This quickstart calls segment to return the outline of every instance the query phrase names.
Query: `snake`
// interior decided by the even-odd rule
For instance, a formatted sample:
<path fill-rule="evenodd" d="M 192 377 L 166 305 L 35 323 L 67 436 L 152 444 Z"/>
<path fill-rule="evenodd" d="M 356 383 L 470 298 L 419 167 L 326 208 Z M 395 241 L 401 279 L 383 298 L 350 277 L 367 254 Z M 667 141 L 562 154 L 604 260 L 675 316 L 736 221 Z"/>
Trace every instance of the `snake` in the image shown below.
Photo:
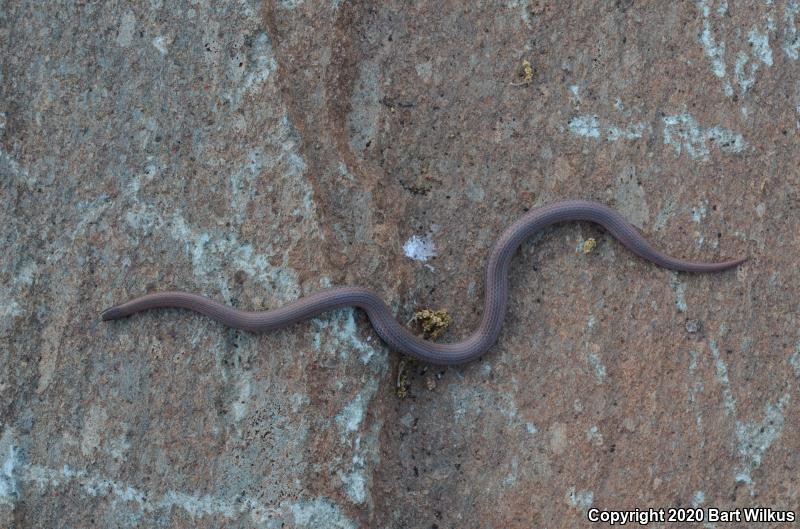
<path fill-rule="evenodd" d="M 447 343 L 430 341 L 416 335 L 398 322 L 385 302 L 372 290 L 357 286 L 334 287 L 318 291 L 280 307 L 264 311 L 245 311 L 225 305 L 201 295 L 180 291 L 166 291 L 147 294 L 103 311 L 100 316 L 103 321 L 120 319 L 145 310 L 159 308 L 182 308 L 200 313 L 229 327 L 251 332 L 274 331 L 337 309 L 355 307 L 365 311 L 375 331 L 390 349 L 436 365 L 464 364 L 482 356 L 497 342 L 508 305 L 508 279 L 511 260 L 520 245 L 547 226 L 570 221 L 585 221 L 598 224 L 635 254 L 659 266 L 681 272 L 718 272 L 733 268 L 745 261 L 747 257 L 717 262 L 693 262 L 670 256 L 653 247 L 621 213 L 601 203 L 588 200 L 564 200 L 530 210 L 502 232 L 490 252 L 486 266 L 482 317 L 476 330 L 463 341 Z"/>

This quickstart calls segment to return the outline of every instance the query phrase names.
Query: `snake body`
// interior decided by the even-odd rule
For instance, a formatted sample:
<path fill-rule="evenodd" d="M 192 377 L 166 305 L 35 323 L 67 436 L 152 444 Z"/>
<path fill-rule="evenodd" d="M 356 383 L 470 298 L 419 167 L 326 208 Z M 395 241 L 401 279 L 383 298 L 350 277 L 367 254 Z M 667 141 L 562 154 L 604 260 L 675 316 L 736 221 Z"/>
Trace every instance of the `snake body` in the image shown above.
<path fill-rule="evenodd" d="M 438 343 L 425 340 L 415 335 L 398 323 L 389 308 L 379 296 L 369 289 L 350 286 L 325 289 L 278 308 L 265 311 L 243 311 L 222 304 L 200 295 L 175 291 L 147 294 L 102 312 L 102 320 L 119 319 L 147 309 L 158 308 L 185 308 L 201 313 L 230 327 L 254 332 L 276 330 L 338 308 L 357 307 L 364 310 L 377 333 L 392 349 L 434 364 L 450 365 L 465 363 L 480 357 L 497 341 L 507 307 L 508 293 L 508 273 L 511 259 L 518 247 L 527 239 L 548 225 L 568 221 L 590 221 L 601 225 L 635 254 L 665 268 L 686 272 L 715 272 L 735 267 L 746 259 L 737 259 L 714 263 L 692 262 L 669 256 L 657 250 L 618 212 L 600 203 L 583 200 L 567 200 L 534 209 L 523 216 L 503 232 L 492 249 L 486 266 L 484 308 L 481 321 L 477 329 L 465 340 L 453 343 Z"/>

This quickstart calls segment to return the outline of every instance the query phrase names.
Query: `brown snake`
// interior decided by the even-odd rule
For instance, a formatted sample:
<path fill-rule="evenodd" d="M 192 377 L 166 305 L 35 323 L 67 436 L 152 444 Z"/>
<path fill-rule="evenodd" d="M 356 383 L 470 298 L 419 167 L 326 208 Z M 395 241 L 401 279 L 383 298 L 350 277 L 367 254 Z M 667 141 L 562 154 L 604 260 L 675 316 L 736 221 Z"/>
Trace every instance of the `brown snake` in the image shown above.
<path fill-rule="evenodd" d="M 389 308 L 375 292 L 359 287 L 339 287 L 322 290 L 279 308 L 263 311 L 243 311 L 219 303 L 200 295 L 183 292 L 162 292 L 145 295 L 106 310 L 102 314 L 102 320 L 119 319 L 140 311 L 155 308 L 186 308 L 203 314 L 228 326 L 248 331 L 268 331 L 278 329 L 313 317 L 331 310 L 346 307 L 358 307 L 366 312 L 376 332 L 392 349 L 435 364 L 459 364 L 471 361 L 484 354 L 497 340 L 507 307 L 508 291 L 508 272 L 512 255 L 525 240 L 548 225 L 568 221 L 588 221 L 598 223 L 634 253 L 662 267 L 683 272 L 714 272 L 732 268 L 743 262 L 744 258 L 715 263 L 692 262 L 669 256 L 657 250 L 618 212 L 597 202 L 582 200 L 566 200 L 531 210 L 504 231 L 492 249 L 486 268 L 484 310 L 480 325 L 467 339 L 454 343 L 438 343 L 425 340 L 415 335 L 398 323 Z"/>

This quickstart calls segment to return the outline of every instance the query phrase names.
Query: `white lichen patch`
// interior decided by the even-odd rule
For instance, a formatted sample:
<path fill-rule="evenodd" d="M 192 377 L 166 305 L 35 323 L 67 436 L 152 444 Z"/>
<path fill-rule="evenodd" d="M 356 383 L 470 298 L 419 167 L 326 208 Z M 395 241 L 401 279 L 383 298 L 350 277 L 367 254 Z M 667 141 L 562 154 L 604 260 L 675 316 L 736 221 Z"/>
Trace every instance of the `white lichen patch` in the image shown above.
<path fill-rule="evenodd" d="M 119 436 L 121 437 L 107 438 L 103 445 L 103 450 L 116 460 L 123 460 L 131 447 L 131 443 L 123 436 Z"/>
<path fill-rule="evenodd" d="M 581 511 L 586 511 L 592 506 L 594 499 L 594 493 L 590 490 L 576 490 L 576 487 L 570 487 L 567 491 L 565 495 L 566 500 L 569 505 Z"/>
<path fill-rule="evenodd" d="M 10 176 L 12 181 L 17 182 L 24 183 L 32 187 L 36 182 L 36 178 L 31 176 L 27 169 L 23 167 L 4 150 L 0 148 L 0 174 L 6 175 L 6 177 Z"/>
<path fill-rule="evenodd" d="M 712 146 L 726 153 L 741 153 L 748 144 L 742 135 L 732 130 L 717 126 L 706 129 L 701 128 L 694 117 L 686 112 L 681 114 L 671 115 L 663 117 L 664 127 L 664 144 L 672 146 L 678 156 L 684 151 L 690 158 L 705 160 L 709 158 Z"/>
<path fill-rule="evenodd" d="M 274 253 L 271 245 L 267 245 L 265 253 L 256 252 L 252 245 L 240 243 L 234 234 L 218 238 L 210 233 L 194 229 L 187 223 L 180 211 L 175 211 L 168 220 L 161 216 L 151 205 L 138 204 L 126 213 L 126 220 L 130 227 L 145 234 L 160 231 L 165 232 L 173 240 L 179 243 L 186 256 L 191 259 L 194 275 L 216 285 L 225 300 L 230 299 L 231 293 L 227 276 L 220 276 L 220 270 L 230 269 L 242 271 L 261 284 L 265 291 L 270 292 L 275 303 L 285 303 L 296 300 L 300 295 L 300 290 L 295 272 L 288 265 L 288 249 L 283 255 L 284 266 L 274 266 L 269 263 Z"/>
<path fill-rule="evenodd" d="M 585 115 L 583 116 L 574 116 L 568 123 L 569 129 L 574 135 L 591 138 L 600 138 L 600 126 L 598 116 Z"/>
<path fill-rule="evenodd" d="M 22 460 L 13 441 L 13 436 L 6 430 L 0 442 L 0 452 L 7 454 L 0 468 L 0 504 L 17 502 L 21 482 L 28 483 L 44 494 L 48 489 L 69 486 L 91 498 L 107 498 L 138 518 L 145 513 L 168 513 L 177 508 L 194 520 L 210 517 L 216 518 L 221 517 L 231 520 L 247 517 L 257 526 L 274 527 L 270 524 L 294 523 L 293 527 L 308 529 L 326 528 L 355 529 L 355 524 L 342 514 L 340 507 L 325 497 L 301 498 L 294 501 L 285 501 L 272 505 L 266 505 L 248 495 L 238 495 L 234 498 L 228 499 L 173 490 L 167 490 L 160 494 L 143 489 L 117 479 L 95 475 L 66 465 L 58 469 L 26 463 Z"/>
<path fill-rule="evenodd" d="M 277 5 L 280 9 L 288 10 L 292 10 L 297 8 L 301 6 L 305 3 L 305 0 L 278 0 Z"/>
<path fill-rule="evenodd" d="M 786 393 L 774 404 L 765 405 L 764 417 L 760 422 L 736 422 L 736 434 L 738 441 L 738 451 L 743 467 L 739 470 L 738 474 L 750 476 L 753 470 L 761 465 L 768 450 L 781 435 L 784 425 L 784 411 L 791 397 Z"/>
<path fill-rule="evenodd" d="M 508 474 L 504 477 L 502 482 L 503 486 L 508 487 L 515 486 L 519 478 L 519 460 L 518 456 L 514 455 L 511 459 L 510 466 Z"/>
<path fill-rule="evenodd" d="M 748 42 L 752 45 L 752 54 L 764 64 L 770 68 L 773 64 L 773 59 L 772 50 L 769 44 L 769 33 L 753 27 L 748 34 Z"/>
<path fill-rule="evenodd" d="M 772 65 L 772 57 L 771 50 L 768 45 L 768 35 L 759 33 L 754 27 L 750 34 L 751 38 L 750 43 L 752 51 L 756 53 L 756 58 L 761 59 L 761 62 L 752 59 L 746 52 L 742 51 L 737 52 L 734 68 L 734 79 L 739 87 L 741 94 L 745 94 L 756 82 L 760 64 L 763 63 L 768 65 Z M 747 110 L 744 105 L 741 110 L 744 115 L 747 116 Z"/>
<path fill-rule="evenodd" d="M 711 60 L 711 69 L 714 75 L 721 80 L 724 94 L 729 97 L 734 96 L 734 88 L 727 74 L 728 70 L 726 51 L 734 59 L 733 68 L 733 78 L 743 96 L 755 84 L 760 64 L 771 68 L 774 60 L 770 40 L 770 34 L 779 31 L 774 16 L 774 3 L 770 1 L 760 3 L 759 13 L 742 19 L 751 24 L 749 28 L 736 27 L 731 30 L 725 30 L 730 20 L 727 0 L 718 1 L 716 9 L 712 9 L 713 0 L 697 0 L 697 6 L 702 18 L 702 30 L 699 38 L 705 54 Z M 796 0 L 788 0 L 783 17 L 785 24 L 783 49 L 791 59 L 797 48 L 796 28 L 792 12 L 797 8 Z M 735 40 L 726 44 L 722 37 L 716 35 L 732 34 Z"/>
<path fill-rule="evenodd" d="M 623 127 L 618 127 L 610 124 L 607 128 L 607 137 L 608 141 L 616 141 L 622 139 L 632 140 L 642 138 L 645 132 L 649 131 L 649 126 L 645 123 L 636 123 Z"/>
<path fill-rule="evenodd" d="M 370 502 L 369 495 L 369 489 L 372 479 L 371 465 L 377 465 L 380 461 L 380 452 L 378 443 L 382 422 L 378 420 L 373 423 L 371 428 L 362 434 L 354 434 L 352 445 L 353 454 L 351 460 L 351 464 L 336 469 L 336 473 L 341 481 L 347 498 L 355 504 L 366 504 Z M 334 461 L 333 469 L 340 465 L 338 461 Z M 345 443 L 350 436 L 345 435 L 343 436 Z"/>
<path fill-rule="evenodd" d="M 790 399 L 788 394 L 781 397 L 776 404 L 768 404 L 765 408 L 763 421 L 750 423 L 737 422 L 736 431 L 737 438 L 739 442 L 738 449 L 739 454 L 749 468 L 759 467 L 767 450 L 780 436 L 784 425 L 784 417 L 783 413 Z"/>
<path fill-rule="evenodd" d="M 265 165 L 266 155 L 261 147 L 257 147 L 250 150 L 247 154 L 246 158 L 239 168 L 230 175 L 229 179 L 231 187 L 231 198 L 230 209 L 233 215 L 234 221 L 237 225 L 241 225 L 245 218 L 248 203 L 254 198 L 255 191 L 253 185 L 256 179 Z"/>
<path fill-rule="evenodd" d="M 800 11 L 800 2 L 797 0 L 788 0 L 785 6 L 784 13 L 784 20 L 786 24 L 786 28 L 784 32 L 784 41 L 782 47 L 787 57 L 793 60 L 800 58 L 800 33 L 797 28 L 796 19 Z"/>
<path fill-rule="evenodd" d="M 800 377 L 800 339 L 796 344 L 794 353 L 792 355 L 789 360 L 790 364 L 794 371 L 796 376 Z"/>
<path fill-rule="evenodd" d="M 308 228 L 315 228 L 316 208 L 311 187 L 304 178 L 307 168 L 305 161 L 299 153 L 299 136 L 287 114 L 283 114 L 274 133 L 270 137 L 267 143 L 250 149 L 239 163 L 239 167 L 229 177 L 231 188 L 231 201 L 230 208 L 235 223 L 240 226 L 246 218 L 248 205 L 255 199 L 256 193 L 255 183 L 262 173 L 277 173 L 285 180 L 296 182 L 296 186 L 283 186 L 280 190 L 282 202 L 293 209 L 290 212 L 292 216 L 299 216 L 309 224 Z M 273 194 L 275 188 L 271 185 L 266 190 Z"/>
<path fill-rule="evenodd" d="M 692 218 L 697 226 L 697 229 L 694 233 L 698 246 L 702 247 L 705 241 L 705 237 L 700 230 L 700 226 L 707 213 L 707 201 L 703 199 L 698 206 L 693 206 L 691 209 Z"/>
<path fill-rule="evenodd" d="M 252 20 L 253 22 L 260 23 L 261 21 L 260 15 L 261 11 L 261 4 L 260 0 L 238 0 L 237 4 L 238 3 L 241 8 L 241 11 L 245 18 Z"/>
<path fill-rule="evenodd" d="M 312 322 L 315 328 L 313 343 L 316 351 L 334 354 L 344 360 L 352 353 L 357 353 L 362 364 L 369 364 L 373 358 L 380 359 L 379 373 L 388 369 L 386 349 L 378 344 L 374 345 L 362 339 L 359 334 L 355 319 L 355 309 L 350 308 L 334 311 L 324 318 L 315 318 Z"/>
<path fill-rule="evenodd" d="M 221 73 L 224 78 L 215 76 L 211 78 L 220 84 L 219 91 L 220 97 L 226 100 L 226 110 L 231 113 L 243 107 L 247 96 L 263 92 L 273 94 L 277 90 L 275 80 L 278 65 L 269 35 L 261 30 L 252 39 L 252 43 L 247 42 L 251 37 L 237 36 L 234 54 L 220 53 L 225 45 L 218 41 L 218 34 L 213 31 L 214 25 L 205 26 L 206 34 L 202 40 L 207 43 L 209 52 L 204 55 L 212 71 L 224 69 Z M 255 25 L 250 31 L 256 32 L 260 29 Z M 217 105 L 214 105 L 214 112 L 218 112 Z M 248 120 L 244 120 L 245 126 Z"/>
<path fill-rule="evenodd" d="M 531 22 L 529 10 L 530 4 L 530 0 L 510 0 L 507 5 L 509 10 L 516 10 L 519 14 L 520 19 L 527 28 L 531 28 Z"/>
<path fill-rule="evenodd" d="M 606 378 L 606 369 L 599 355 L 595 352 L 589 352 L 588 355 L 588 360 L 594 371 L 595 376 L 598 382 L 602 384 Z"/>
<path fill-rule="evenodd" d="M 659 211 L 656 213 L 655 220 L 652 227 L 657 231 L 663 230 L 666 226 L 668 222 L 673 216 L 676 210 L 675 200 L 671 197 L 668 197 Z"/>
<path fill-rule="evenodd" d="M 796 129 L 800 130 L 800 80 L 796 84 L 795 99 L 796 107 L 795 105 L 796 121 Z"/>
<path fill-rule="evenodd" d="M 0 287 L 0 291 L 6 291 L 2 297 L 3 301 L 0 304 L 0 331 L 4 332 L 11 327 L 14 318 L 24 315 L 24 311 L 16 300 L 7 295 L 7 289 Z"/>
<path fill-rule="evenodd" d="M 367 409 L 378 389 L 380 375 L 384 370 L 380 365 L 376 369 L 379 373 L 368 378 L 360 392 L 353 398 L 339 411 L 335 417 L 335 421 L 339 428 L 342 436 L 342 441 L 346 442 L 349 437 L 360 429 L 365 417 Z"/>
<path fill-rule="evenodd" d="M 642 122 L 630 124 L 625 126 L 620 126 L 608 123 L 603 123 L 597 115 L 579 115 L 570 119 L 567 125 L 571 133 L 577 136 L 594 139 L 598 139 L 604 137 L 607 141 L 612 142 L 623 140 L 633 140 L 641 138 L 650 128 L 648 124 Z"/>
<path fill-rule="evenodd" d="M 124 482 L 114 479 L 92 475 L 82 470 L 77 470 L 65 465 L 60 469 L 54 469 L 37 465 L 28 465 L 24 470 L 23 479 L 45 490 L 49 487 L 59 487 L 66 483 L 72 484 L 91 497 L 107 497 L 126 503 L 128 507 L 140 512 L 168 511 L 174 508 L 179 508 L 195 519 L 207 516 L 222 516 L 229 519 L 234 518 L 240 513 L 248 511 L 254 505 L 259 505 L 255 501 L 247 499 L 242 503 L 223 500 L 207 495 L 195 495 L 169 490 L 162 495 L 154 495 Z M 258 507 L 266 509 L 263 505 Z"/>
<path fill-rule="evenodd" d="M 719 349 L 716 340 L 711 340 L 710 347 L 715 363 L 715 372 L 716 378 L 722 387 L 723 395 L 723 403 L 726 413 L 730 416 L 735 416 L 736 412 L 736 402 L 733 396 L 729 377 L 727 365 L 721 357 Z"/>
<path fill-rule="evenodd" d="M 241 244 L 235 236 L 231 235 L 224 238 L 213 238 L 210 233 L 197 231 L 191 228 L 179 212 L 175 212 L 169 224 L 170 235 L 174 240 L 182 242 L 185 253 L 192 258 L 194 275 L 210 280 L 217 278 L 220 270 L 232 265 L 234 270 L 241 270 L 254 279 L 261 283 L 265 290 L 272 293 L 277 302 L 284 303 L 297 299 L 300 295 L 300 290 L 295 272 L 287 266 L 274 266 L 270 264 L 270 257 L 273 253 L 271 245 L 267 246 L 267 253 L 257 253 L 251 244 Z M 229 284 L 225 280 L 221 288 L 225 297 L 230 298 Z"/>
<path fill-rule="evenodd" d="M 366 482 L 363 459 L 359 456 L 353 456 L 354 469 L 347 473 L 340 474 L 340 478 L 343 482 L 346 494 L 350 500 L 357 504 L 364 504 L 367 498 Z"/>
<path fill-rule="evenodd" d="M 339 470 L 337 473 L 344 487 L 345 492 L 347 496 L 353 503 L 360 504 L 364 504 L 367 500 L 367 493 L 368 479 L 366 473 L 366 462 L 367 456 L 371 455 L 362 449 L 361 442 L 361 436 L 357 435 L 353 444 L 353 454 L 350 468 L 346 470 Z"/>
<path fill-rule="evenodd" d="M 239 391 L 238 395 L 232 406 L 234 416 L 234 420 L 238 422 L 242 420 L 247 414 L 248 407 L 251 399 L 251 382 L 249 378 L 243 378 L 238 379 L 237 384 Z"/>
<path fill-rule="evenodd" d="M 244 79 L 243 86 L 246 92 L 253 92 L 267 81 L 270 77 L 277 69 L 278 65 L 274 55 L 269 37 L 266 33 L 262 32 L 255 38 L 249 60 L 249 70 Z"/>
<path fill-rule="evenodd" d="M 432 78 L 433 74 L 433 63 L 430 61 L 424 61 L 426 62 L 416 63 L 415 68 L 417 74 L 423 82 L 430 82 Z"/>
<path fill-rule="evenodd" d="M 12 429 L 6 427 L 0 440 L 0 474 L 0 505 L 6 505 L 13 508 L 19 498 L 18 472 L 18 468 L 21 462 L 18 449 L 15 445 Z"/>
<path fill-rule="evenodd" d="M 711 15 L 711 8 L 708 0 L 698 0 L 697 4 L 703 18 L 702 31 L 700 36 L 700 40 L 704 50 L 705 55 L 711 60 L 712 66 L 712 71 L 718 78 L 723 79 L 726 74 L 725 51 L 725 42 L 717 42 L 712 31 L 710 19 Z"/>
<path fill-rule="evenodd" d="M 365 479 L 363 471 L 354 470 L 341 478 L 345 486 L 345 490 L 347 495 L 354 503 L 361 504 L 365 502 L 366 498 L 366 492 Z"/>
<path fill-rule="evenodd" d="M 591 426 L 588 430 L 586 434 L 586 439 L 592 444 L 596 446 L 602 446 L 604 441 L 602 435 L 599 430 L 598 426 Z"/>
<path fill-rule="evenodd" d="M 337 414 L 335 420 L 343 435 L 358 431 L 359 428 L 364 418 L 367 402 L 363 393 L 359 393 Z"/>
<path fill-rule="evenodd" d="M 739 51 L 736 56 L 736 62 L 734 66 L 734 79 L 739 87 L 742 94 L 746 93 L 756 81 L 756 75 L 758 71 L 759 64 L 755 62 L 750 62 L 749 56 L 744 52 Z M 742 107 L 742 113 L 746 115 L 747 112 L 746 107 Z"/>
<path fill-rule="evenodd" d="M 371 426 L 365 427 L 368 411 L 383 377 L 388 370 L 388 358 L 386 349 L 377 343 L 373 345 L 362 339 L 359 335 L 354 316 L 354 309 L 344 309 L 333 312 L 327 319 L 316 318 L 312 321 L 316 329 L 314 340 L 315 351 L 330 353 L 337 356 L 342 362 L 352 358 L 353 353 L 357 353 L 360 363 L 367 368 L 366 378 L 361 378 L 363 386 L 336 414 L 333 420 L 339 431 L 341 445 L 352 453 L 351 458 L 333 457 L 330 462 L 330 472 L 338 476 L 343 490 L 349 500 L 356 504 L 365 504 L 369 502 L 369 488 L 371 481 L 371 466 L 380 460 L 378 440 L 382 424 L 380 420 L 372 421 Z"/>
<path fill-rule="evenodd" d="M 356 529 L 356 524 L 345 516 L 341 511 L 340 507 L 327 498 L 318 498 L 313 500 L 297 502 L 292 506 L 293 522 L 298 529 Z"/>
<path fill-rule="evenodd" d="M 134 33 L 135 31 L 136 17 L 132 10 L 127 10 L 121 19 L 117 36 L 116 41 L 119 46 L 125 48 L 130 46 L 133 40 Z"/>
<path fill-rule="evenodd" d="M 139 185 L 128 186 L 126 196 L 132 204 L 124 216 L 134 235 L 150 235 L 158 231 L 172 238 L 190 259 L 196 276 L 214 284 L 227 301 L 231 296 L 228 279 L 232 273 L 241 270 L 261 284 L 265 291 L 272 293 L 274 302 L 285 303 L 297 299 L 301 294 L 296 275 L 290 265 L 288 256 L 295 245 L 309 236 L 319 236 L 316 211 L 311 186 L 303 176 L 308 168 L 298 152 L 299 137 L 284 113 L 277 125 L 276 132 L 268 137 L 264 145 L 252 148 L 247 152 L 230 178 L 232 219 L 240 226 L 246 217 L 248 204 L 255 196 L 255 181 L 262 171 L 268 170 L 280 173 L 289 184 L 281 186 L 274 217 L 290 215 L 301 220 L 301 229 L 292 230 L 286 236 L 288 240 L 282 246 L 280 255 L 269 243 L 258 250 L 250 243 L 240 243 L 235 234 L 228 230 L 215 227 L 199 229 L 189 225 L 179 209 L 168 216 L 154 206 L 141 202 L 138 197 Z M 228 270 L 228 274 L 221 274 L 221 270 Z M 270 185 L 267 191 L 275 192 Z M 153 178 L 148 169 L 148 178 Z"/>
<path fill-rule="evenodd" d="M 152 40 L 152 44 L 161 55 L 166 55 L 168 52 L 168 47 L 171 42 L 170 38 L 162 35 L 158 35 Z"/>
<path fill-rule="evenodd" d="M 695 422 L 697 430 L 700 435 L 700 448 L 705 447 L 705 439 L 703 435 L 703 422 L 701 409 L 697 401 L 698 396 L 704 391 L 704 385 L 702 381 L 693 379 L 698 369 L 699 353 L 695 350 L 689 350 L 689 360 L 688 371 L 690 376 L 688 382 L 688 391 L 689 401 L 693 406 L 695 413 Z"/>
<path fill-rule="evenodd" d="M 473 202 L 482 202 L 485 197 L 485 192 L 482 186 L 475 182 L 469 182 L 466 187 L 466 195 L 469 200 Z"/>
<path fill-rule="evenodd" d="M 701 490 L 697 490 L 699 491 L 696 491 L 692 499 L 691 503 L 694 508 L 697 508 L 703 504 L 704 504 L 705 500 L 705 495 L 703 491 Z"/>
<path fill-rule="evenodd" d="M 691 209 L 691 215 L 693 220 L 696 224 L 700 224 L 706 216 L 707 212 L 707 201 L 703 201 L 697 206 L 693 206 Z"/>
<path fill-rule="evenodd" d="M 694 374 L 698 367 L 698 361 L 699 355 L 696 350 L 690 350 L 689 352 L 690 358 L 688 368 L 690 374 Z"/>
<path fill-rule="evenodd" d="M 670 277 L 670 286 L 675 295 L 675 305 L 679 312 L 686 312 L 687 308 L 686 299 L 685 301 L 686 286 L 680 279 L 677 273 L 672 273 Z"/>
<path fill-rule="evenodd" d="M 437 252 L 432 237 L 431 233 L 422 236 L 416 235 L 411 236 L 405 243 L 403 246 L 404 254 L 411 259 L 418 261 L 425 262 L 429 259 L 437 256 Z"/>

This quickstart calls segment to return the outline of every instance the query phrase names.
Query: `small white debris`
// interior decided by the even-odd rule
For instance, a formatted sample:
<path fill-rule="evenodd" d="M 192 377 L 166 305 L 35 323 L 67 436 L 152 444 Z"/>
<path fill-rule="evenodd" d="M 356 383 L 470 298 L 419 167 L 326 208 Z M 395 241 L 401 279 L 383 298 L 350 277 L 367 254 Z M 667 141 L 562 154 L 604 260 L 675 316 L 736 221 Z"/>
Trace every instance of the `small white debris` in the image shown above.
<path fill-rule="evenodd" d="M 414 260 L 425 262 L 430 258 L 437 256 L 436 250 L 430 233 L 423 236 L 414 235 L 406 241 L 403 247 L 406 256 Z"/>
<path fill-rule="evenodd" d="M 167 37 L 161 36 L 156 36 L 152 41 L 153 46 L 158 50 L 161 55 L 166 55 L 168 51 L 167 47 L 170 41 Z"/>

